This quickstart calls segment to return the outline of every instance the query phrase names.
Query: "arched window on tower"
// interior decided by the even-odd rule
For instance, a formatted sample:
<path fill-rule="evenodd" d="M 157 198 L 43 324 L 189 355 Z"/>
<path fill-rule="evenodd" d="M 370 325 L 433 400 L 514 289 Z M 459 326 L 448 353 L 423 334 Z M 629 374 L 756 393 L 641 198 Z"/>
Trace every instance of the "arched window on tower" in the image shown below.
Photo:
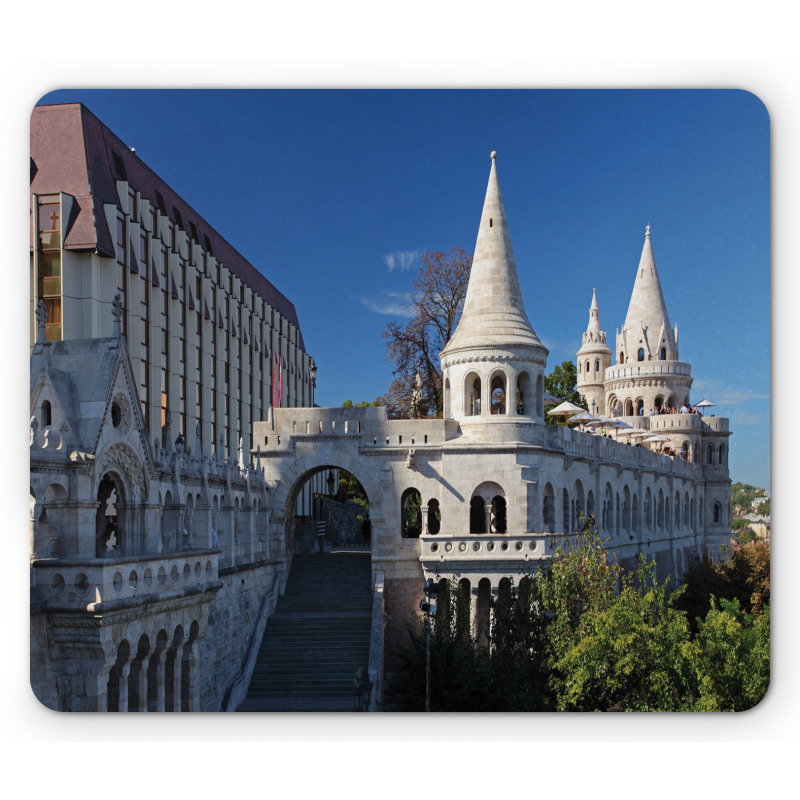
<path fill-rule="evenodd" d="M 421 494 L 416 488 L 409 488 L 402 494 L 401 501 L 401 533 L 403 538 L 419 538 L 422 527 L 421 502 Z"/>
<path fill-rule="evenodd" d="M 644 348 L 638 348 L 637 360 L 641 362 L 645 360 L 645 353 Z"/>
<path fill-rule="evenodd" d="M 597 360 L 595 362 L 595 370 L 596 372 L 600 370 L 600 362 L 601 361 Z"/>
<path fill-rule="evenodd" d="M 620 351 L 618 364 L 624 364 L 624 355 L 623 351 Z"/>
<path fill-rule="evenodd" d="M 631 399 L 626 399 L 624 405 L 624 412 L 625 416 L 633 416 L 633 403 Z"/>
<path fill-rule="evenodd" d="M 52 410 L 51 405 L 49 401 L 45 400 L 42 404 L 42 426 L 50 426 L 52 423 Z"/>
<path fill-rule="evenodd" d="M 438 499 L 431 499 L 428 503 L 427 526 L 427 532 L 432 535 L 435 535 L 439 533 L 441 529 L 441 516 Z"/>
<path fill-rule="evenodd" d="M 481 534 L 486 533 L 486 521 L 485 504 L 482 497 L 475 495 L 470 502 L 470 534 Z"/>
<path fill-rule="evenodd" d="M 507 533 L 507 509 L 505 497 L 500 496 L 496 496 L 492 499 L 491 508 L 491 532 L 495 533 Z"/>
<path fill-rule="evenodd" d="M 518 415 L 530 416 L 532 414 L 531 403 L 530 377 L 527 372 L 523 372 L 517 378 L 516 406 Z"/>
<path fill-rule="evenodd" d="M 506 413 L 506 380 L 504 374 L 498 373 L 492 378 L 491 385 L 491 415 L 501 415 Z"/>
<path fill-rule="evenodd" d="M 660 351 L 660 360 L 666 360 L 666 348 L 662 347 Z"/>
<path fill-rule="evenodd" d="M 481 381 L 479 376 L 472 371 L 467 377 L 465 381 L 465 393 L 464 391 L 465 407 L 464 412 L 466 416 L 481 415 Z"/>
<path fill-rule="evenodd" d="M 713 464 L 713 446 L 710 444 L 707 445 L 706 459 L 706 463 L 710 465 Z"/>

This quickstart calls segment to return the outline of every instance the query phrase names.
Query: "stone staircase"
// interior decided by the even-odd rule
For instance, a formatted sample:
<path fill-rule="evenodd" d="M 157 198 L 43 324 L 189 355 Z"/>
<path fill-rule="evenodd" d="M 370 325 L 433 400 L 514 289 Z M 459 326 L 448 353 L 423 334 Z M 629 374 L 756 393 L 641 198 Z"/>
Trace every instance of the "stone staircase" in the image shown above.
<path fill-rule="evenodd" d="M 246 698 L 237 711 L 354 711 L 354 675 L 357 669 L 367 666 L 369 658 L 372 606 L 371 553 L 334 550 L 325 553 L 298 553 L 294 557 L 285 592 L 279 600 L 275 613 L 268 620 Z"/>

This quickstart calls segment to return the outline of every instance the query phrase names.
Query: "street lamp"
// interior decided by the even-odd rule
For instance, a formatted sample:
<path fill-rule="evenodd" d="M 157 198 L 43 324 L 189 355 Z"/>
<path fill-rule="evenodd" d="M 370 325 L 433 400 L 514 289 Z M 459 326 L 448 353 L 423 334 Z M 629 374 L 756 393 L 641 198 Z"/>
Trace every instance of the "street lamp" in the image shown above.
<path fill-rule="evenodd" d="M 328 491 L 329 496 L 333 497 L 334 493 L 335 481 L 334 476 L 332 470 L 329 470 L 328 476 L 326 481 L 327 485 Z"/>
<path fill-rule="evenodd" d="M 426 704 L 425 711 L 430 712 L 430 615 L 435 612 L 435 606 L 432 601 L 436 599 L 438 595 L 438 584 L 430 577 L 426 582 L 424 588 L 425 595 L 428 599 L 420 602 L 420 609 L 425 615 L 426 639 Z"/>

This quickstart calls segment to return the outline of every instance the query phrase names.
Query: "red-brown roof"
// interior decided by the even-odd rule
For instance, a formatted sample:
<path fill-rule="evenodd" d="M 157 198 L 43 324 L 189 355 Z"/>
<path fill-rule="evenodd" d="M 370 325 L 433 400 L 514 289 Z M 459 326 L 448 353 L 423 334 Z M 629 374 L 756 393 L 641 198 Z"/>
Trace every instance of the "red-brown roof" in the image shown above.
<path fill-rule="evenodd" d="M 191 222 L 196 227 L 198 243 L 205 249 L 207 236 L 214 256 L 298 329 L 298 344 L 305 349 L 294 304 L 280 292 L 249 262 L 239 253 L 82 104 L 36 105 L 31 116 L 31 192 L 38 195 L 55 194 L 62 191 L 75 197 L 75 204 L 64 231 L 64 248 L 70 250 L 97 250 L 102 256 L 115 257 L 113 234 L 108 228 L 103 210 L 103 204 L 120 205 L 116 189 L 115 156 L 122 161 L 129 185 L 158 208 L 158 193 L 163 197 L 167 215 L 191 236 Z M 180 221 L 175 217 L 174 208 L 180 215 Z"/>

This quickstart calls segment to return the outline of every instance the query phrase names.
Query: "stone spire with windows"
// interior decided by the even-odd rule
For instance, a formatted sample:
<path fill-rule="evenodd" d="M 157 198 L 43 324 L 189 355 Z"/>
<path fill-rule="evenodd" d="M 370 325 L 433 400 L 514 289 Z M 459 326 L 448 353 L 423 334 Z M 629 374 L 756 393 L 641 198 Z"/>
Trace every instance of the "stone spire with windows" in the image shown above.
<path fill-rule="evenodd" d="M 441 352 L 445 399 L 445 416 L 457 419 L 464 417 L 477 422 L 507 418 L 511 415 L 543 419 L 542 408 L 543 375 L 548 352 L 532 328 L 525 311 L 496 168 L 496 152 L 491 153 L 491 168 L 462 316 L 454 334 Z"/>
<path fill-rule="evenodd" d="M 593 289 L 593 295 L 587 329 L 583 334 L 581 347 L 577 352 L 577 389 L 586 399 L 590 412 L 597 414 L 605 414 L 604 378 L 606 368 L 611 365 L 612 353 L 606 342 L 606 332 L 601 329 L 599 318 L 599 308 L 596 296 L 596 289 Z"/>
<path fill-rule="evenodd" d="M 674 331 L 671 326 L 653 254 L 650 237 L 650 225 L 646 229 L 645 240 L 624 325 L 621 332 L 617 336 L 617 363 L 628 363 L 643 360 L 678 360 L 677 335 L 677 325 Z"/>
<path fill-rule="evenodd" d="M 692 381 L 690 364 L 679 361 L 677 326 L 671 326 L 653 254 L 649 224 L 646 229 L 645 240 L 624 325 L 616 334 L 616 362 L 606 373 L 605 389 L 606 413 L 610 415 L 641 416 L 663 406 L 678 407 L 689 404 L 689 395 Z"/>
<path fill-rule="evenodd" d="M 442 352 L 442 357 L 467 349 L 497 345 L 530 347 L 547 353 L 529 321 L 524 308 L 496 167 L 496 152 L 491 152 L 492 163 L 462 316 L 454 334 Z"/>

